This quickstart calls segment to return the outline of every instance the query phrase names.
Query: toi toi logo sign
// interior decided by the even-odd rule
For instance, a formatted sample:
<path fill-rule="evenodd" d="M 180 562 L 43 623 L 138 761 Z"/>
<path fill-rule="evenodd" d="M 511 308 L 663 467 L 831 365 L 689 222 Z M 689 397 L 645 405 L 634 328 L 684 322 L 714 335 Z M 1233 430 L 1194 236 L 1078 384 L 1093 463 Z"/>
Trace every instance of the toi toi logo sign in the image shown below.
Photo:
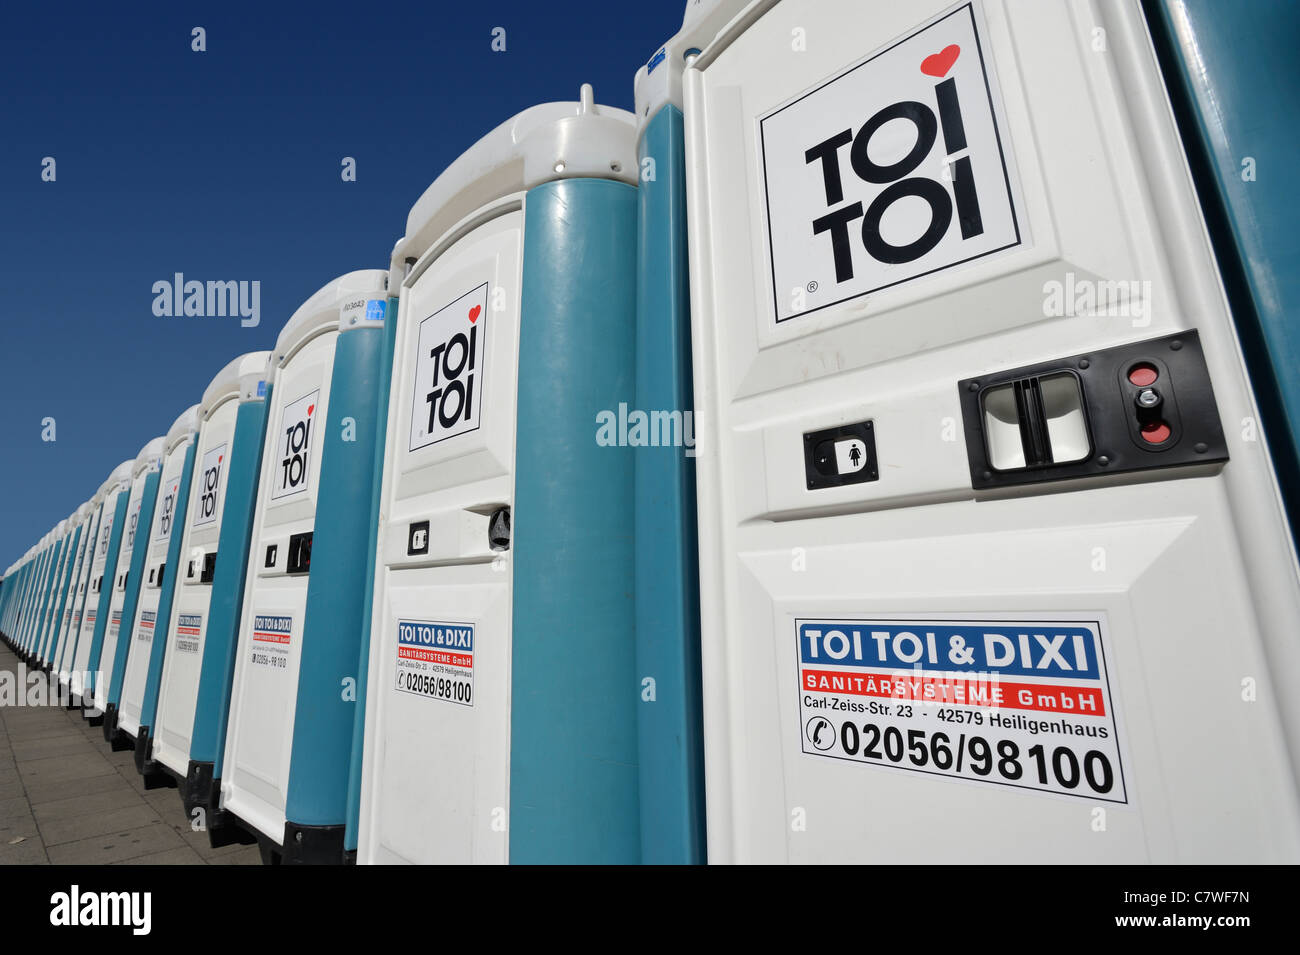
<path fill-rule="evenodd" d="M 102 528 L 100 534 L 98 552 L 98 558 L 105 558 L 107 554 L 113 528 L 114 516 L 108 504 L 105 504 L 103 509 Z"/>
<path fill-rule="evenodd" d="M 171 478 L 164 483 L 165 492 L 159 506 L 159 513 L 155 541 L 160 542 L 169 539 L 175 514 L 175 510 L 179 488 L 179 483 L 177 479 Z"/>
<path fill-rule="evenodd" d="M 483 389 L 482 378 L 486 354 L 488 284 L 484 283 L 421 321 L 417 346 L 415 375 L 413 387 L 410 450 L 414 450 L 479 428 Z"/>
<path fill-rule="evenodd" d="M 1022 242 L 1013 195 L 1011 157 L 998 121 L 998 97 L 975 3 L 967 2 L 760 120 L 776 318 L 777 322 L 936 272 Z"/>
<path fill-rule="evenodd" d="M 287 405 L 283 411 L 279 442 L 279 463 L 273 478 L 272 498 L 276 499 L 302 492 L 308 487 L 310 472 L 310 450 L 313 431 L 314 415 L 319 397 L 319 389 Z"/>
<path fill-rule="evenodd" d="M 199 491 L 195 507 L 194 526 L 198 527 L 213 522 L 217 515 L 217 504 L 226 451 L 224 444 L 206 451 L 201 462 Z"/>
<path fill-rule="evenodd" d="M 126 540 L 124 544 L 124 553 L 129 554 L 133 549 L 134 539 L 140 514 L 141 502 L 139 495 L 141 489 L 132 489 L 132 499 L 129 505 Z"/>

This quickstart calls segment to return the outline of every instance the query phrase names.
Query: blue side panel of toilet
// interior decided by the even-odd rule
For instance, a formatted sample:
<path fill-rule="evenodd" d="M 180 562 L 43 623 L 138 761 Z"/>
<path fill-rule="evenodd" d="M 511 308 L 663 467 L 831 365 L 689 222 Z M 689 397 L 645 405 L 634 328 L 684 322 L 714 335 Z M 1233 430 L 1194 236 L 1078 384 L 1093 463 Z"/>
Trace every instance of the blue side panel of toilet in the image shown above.
<path fill-rule="evenodd" d="M 26 614 L 26 619 L 23 623 L 19 636 L 21 646 L 26 652 L 29 636 L 39 616 L 40 605 L 44 587 L 49 559 L 54 548 L 52 544 L 42 550 L 37 559 L 32 583 L 32 587 L 25 610 Z"/>
<path fill-rule="evenodd" d="M 513 607 L 509 854 L 514 863 L 637 863 L 640 858 L 637 755 L 635 612 L 634 483 L 632 448 L 600 447 L 595 439 L 597 416 L 635 398 L 636 188 L 612 181 L 572 179 L 537 186 L 526 195 L 516 442 L 517 475 L 513 516 Z"/>
<path fill-rule="evenodd" d="M 37 652 L 48 616 L 55 586 L 58 564 L 66 542 L 66 536 L 52 546 L 48 557 L 38 613 L 27 639 L 27 651 L 34 656 Z"/>
<path fill-rule="evenodd" d="M 54 598 L 55 582 L 63 549 L 67 540 L 60 540 L 55 543 L 49 563 L 45 582 L 43 587 L 41 607 L 32 634 L 29 639 L 29 650 L 33 657 L 38 659 L 39 651 L 49 613 L 50 605 Z"/>
<path fill-rule="evenodd" d="M 29 610 L 29 618 L 24 627 L 21 638 L 22 645 L 25 652 L 29 651 L 32 638 L 41 617 L 41 611 L 48 582 L 51 561 L 53 556 L 57 551 L 57 542 L 47 546 L 41 556 L 31 603 Z"/>
<path fill-rule="evenodd" d="M 30 561 L 27 561 L 13 571 L 10 576 L 0 583 L 0 632 L 6 639 L 12 639 L 14 609 L 24 586 Z"/>
<path fill-rule="evenodd" d="M 52 662 L 60 670 L 70 670 L 78 641 L 81 620 L 87 598 L 86 594 L 78 587 L 83 571 L 87 570 L 93 559 L 94 543 L 97 539 L 98 525 L 96 515 L 93 511 L 83 528 L 84 544 L 81 548 L 80 560 L 73 571 L 68 594 L 67 614 L 68 620 L 68 632 L 61 654 L 56 650 L 56 659 Z M 71 623 L 75 619 L 77 623 L 75 627 Z"/>
<path fill-rule="evenodd" d="M 46 564 L 48 557 L 53 545 L 49 545 L 38 554 L 34 562 L 35 566 L 31 590 L 25 605 L 25 618 L 21 625 L 18 635 L 18 641 L 21 648 L 26 651 L 28 635 L 34 625 L 34 621 L 38 615 Z"/>
<path fill-rule="evenodd" d="M 15 590 L 20 586 L 25 567 L 19 567 L 0 583 L 0 635 L 7 638 L 10 628 L 10 611 Z"/>
<path fill-rule="evenodd" d="M 54 665 L 59 638 L 65 624 L 65 612 L 70 613 L 72 590 L 74 584 L 78 550 L 85 528 L 79 525 L 73 536 L 65 556 L 65 564 L 58 593 L 58 598 L 52 618 L 51 625 L 47 633 L 42 656 L 48 664 Z"/>
<path fill-rule="evenodd" d="M 29 596 L 37 560 L 35 556 L 26 562 L 22 570 L 18 585 L 15 589 L 10 602 L 10 606 L 7 610 L 6 634 L 11 641 L 16 641 L 21 623 L 25 620 L 24 609 Z"/>
<path fill-rule="evenodd" d="M 124 491 L 117 495 L 106 561 L 104 566 L 100 591 L 97 601 L 97 613 L 87 663 L 87 673 L 84 694 L 86 699 L 90 699 L 96 686 L 96 679 L 99 674 L 104 639 L 118 561 L 129 498 L 129 493 Z"/>
<path fill-rule="evenodd" d="M 34 654 L 39 635 L 44 625 L 49 596 L 52 591 L 54 574 L 63 544 L 62 540 L 53 544 L 47 552 L 43 569 L 40 588 L 39 592 L 40 596 L 36 614 L 32 621 L 27 638 L 27 649 L 29 653 Z"/>
<path fill-rule="evenodd" d="M 20 584 L 24 567 L 20 566 L 12 570 L 4 580 L 0 580 L 0 635 L 7 636 L 9 629 L 10 608 L 14 589 Z"/>
<path fill-rule="evenodd" d="M 169 539 L 165 565 L 163 586 L 156 616 L 158 622 L 150 648 L 150 655 L 138 726 L 143 730 L 153 726 L 160 682 L 167 646 L 170 640 L 169 624 L 174 596 L 181 583 L 180 567 L 180 552 L 184 535 L 182 526 L 173 526 Z M 186 452 L 173 513 L 182 521 L 188 513 L 188 500 L 190 492 L 197 445 L 197 440 L 191 442 Z"/>
<path fill-rule="evenodd" d="M 157 491 L 161 478 L 159 470 L 147 474 L 143 487 L 139 515 L 136 525 L 136 535 L 126 582 L 123 607 L 114 659 L 106 674 L 108 681 L 107 705 L 116 708 L 120 701 L 126 666 L 132 642 L 135 612 L 148 553 L 148 537 L 151 529 Z M 104 661 L 106 668 L 110 661 Z"/>
<path fill-rule="evenodd" d="M 0 585 L 0 634 L 7 639 L 11 639 L 13 611 L 17 596 L 21 592 L 26 573 L 26 562 L 14 570 Z"/>
<path fill-rule="evenodd" d="M 43 555 L 43 551 L 39 551 L 32 556 L 27 565 L 21 593 L 18 597 L 12 621 L 12 631 L 9 636 L 20 650 L 28 621 L 32 614 L 32 605 L 37 588 Z"/>
<path fill-rule="evenodd" d="M 4 634 L 9 640 L 13 641 L 16 630 L 22 603 L 25 598 L 30 579 L 33 560 L 28 559 L 19 570 L 13 581 L 6 581 L 8 592 L 6 602 L 4 624 Z"/>
<path fill-rule="evenodd" d="M 1291 176 L 1297 145 L 1296 118 L 1300 113 L 1300 87 L 1296 78 L 1296 39 L 1300 34 L 1300 6 L 1292 0 L 1257 0 L 1245 6 L 1201 0 L 1143 0 L 1198 192 L 1262 417 L 1270 451 L 1289 514 L 1293 536 L 1300 542 L 1300 341 L 1300 232 L 1294 227 L 1300 212 L 1300 195 Z"/>
<path fill-rule="evenodd" d="M 34 556 L 31 562 L 28 579 L 21 609 L 22 616 L 17 622 L 15 638 L 20 647 L 24 647 L 26 634 L 35 615 L 40 585 L 47 549 L 43 549 Z"/>
<path fill-rule="evenodd" d="M 357 669 L 357 699 L 354 713 L 352 747 L 349 769 L 344 852 L 356 852 L 358 839 L 370 641 L 377 553 L 376 549 L 384 460 L 386 453 L 387 408 L 395 349 L 399 299 L 393 295 L 387 299 L 376 412 L 376 432 L 370 508 L 370 536 L 367 543 L 365 579 L 366 583 L 362 615 L 362 626 Z"/>
<path fill-rule="evenodd" d="M 33 636 L 31 650 L 34 656 L 39 660 L 49 627 L 54 605 L 57 602 L 63 564 L 70 537 L 66 535 L 57 545 L 51 560 L 47 583 L 47 589 L 37 630 Z"/>
<path fill-rule="evenodd" d="M 220 779 L 229 704 L 232 687 L 238 632 L 259 482 L 271 389 L 268 384 L 264 400 L 243 401 L 239 404 L 231 447 L 231 460 L 209 606 L 209 622 L 204 638 L 203 655 L 191 740 L 190 760 L 194 762 L 214 764 L 213 778 Z"/>
<path fill-rule="evenodd" d="M 27 593 L 24 597 L 22 613 L 15 635 L 15 640 L 19 650 L 25 650 L 26 636 L 39 603 L 39 593 L 42 570 L 47 550 L 41 549 L 34 557 L 32 561 L 32 571 Z"/>
<path fill-rule="evenodd" d="M 60 543 L 58 552 L 52 562 L 48 593 L 39 630 L 34 639 L 32 650 L 38 662 L 43 662 L 44 651 L 52 625 L 56 606 L 60 598 L 66 561 L 73 534 L 69 532 Z"/>
<path fill-rule="evenodd" d="M 704 863 L 705 855 L 704 775 L 694 457 L 684 442 L 694 436 L 686 213 L 686 181 L 683 114 L 669 104 L 646 125 L 638 159 L 654 158 L 657 175 L 639 185 L 636 410 L 668 412 L 680 423 L 680 445 L 643 447 L 635 451 L 636 639 L 638 677 L 653 680 L 653 695 L 644 687 L 638 706 L 641 843 L 643 862 L 657 864 Z"/>
<path fill-rule="evenodd" d="M 47 628 L 40 652 L 41 659 L 52 664 L 54 652 L 62 625 L 63 614 L 66 606 L 73 573 L 75 558 L 84 527 L 79 526 L 73 534 L 65 553 L 64 565 L 61 571 L 59 580 L 56 584 L 56 599 L 54 603 L 50 624 Z"/>
<path fill-rule="evenodd" d="M 356 706 L 356 682 L 346 694 L 344 680 L 356 680 L 365 597 L 371 581 L 365 577 L 366 553 L 373 548 L 370 509 L 378 415 L 380 367 L 384 348 L 384 329 L 380 325 L 348 329 L 339 334 L 332 371 L 327 429 L 323 448 L 298 682 L 290 769 L 286 800 L 286 821 L 300 826 L 344 826 Z M 351 432 L 342 427 L 345 417 L 354 421 Z"/>

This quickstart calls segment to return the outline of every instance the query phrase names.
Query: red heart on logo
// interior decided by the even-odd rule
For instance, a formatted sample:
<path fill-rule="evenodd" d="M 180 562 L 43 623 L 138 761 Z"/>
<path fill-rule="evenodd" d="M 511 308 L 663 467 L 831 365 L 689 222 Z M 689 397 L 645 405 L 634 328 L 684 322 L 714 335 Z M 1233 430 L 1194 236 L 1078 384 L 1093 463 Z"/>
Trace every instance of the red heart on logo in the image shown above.
<path fill-rule="evenodd" d="M 313 413 L 314 409 L 314 404 L 310 405 L 309 404 L 308 413 L 309 416 Z"/>
<path fill-rule="evenodd" d="M 475 323 L 481 312 L 481 306 L 476 305 L 469 311 L 468 316 L 471 323 Z"/>
<path fill-rule="evenodd" d="M 948 46 L 938 53 L 926 57 L 922 62 L 920 68 L 922 72 L 928 75 L 941 78 L 947 74 L 959 56 L 961 51 L 959 45 L 953 44 Z"/>

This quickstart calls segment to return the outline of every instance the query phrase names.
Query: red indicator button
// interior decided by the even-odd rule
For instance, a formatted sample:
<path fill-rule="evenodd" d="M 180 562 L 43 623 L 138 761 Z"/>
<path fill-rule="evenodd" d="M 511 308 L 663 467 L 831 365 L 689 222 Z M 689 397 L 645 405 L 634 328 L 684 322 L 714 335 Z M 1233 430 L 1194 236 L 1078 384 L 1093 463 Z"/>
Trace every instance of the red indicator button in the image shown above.
<path fill-rule="evenodd" d="M 1163 443 L 1169 439 L 1172 433 L 1170 427 L 1162 421 L 1158 421 L 1143 425 L 1140 430 L 1142 438 L 1149 443 L 1154 444 L 1159 444 Z"/>
<path fill-rule="evenodd" d="M 1151 385 L 1158 379 L 1158 371 L 1154 366 L 1144 363 L 1140 363 L 1129 369 L 1128 376 L 1129 381 L 1135 386 L 1140 387 L 1146 387 Z"/>

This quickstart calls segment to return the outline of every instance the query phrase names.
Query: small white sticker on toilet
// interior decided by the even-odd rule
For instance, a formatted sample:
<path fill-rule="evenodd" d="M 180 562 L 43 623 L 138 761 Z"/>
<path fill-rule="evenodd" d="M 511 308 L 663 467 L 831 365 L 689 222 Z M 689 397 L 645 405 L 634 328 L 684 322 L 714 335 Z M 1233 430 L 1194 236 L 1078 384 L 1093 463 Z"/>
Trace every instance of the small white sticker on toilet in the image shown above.
<path fill-rule="evenodd" d="M 474 641 L 475 629 L 472 624 L 410 620 L 399 620 L 396 668 L 396 689 L 403 692 L 468 706 L 473 706 L 474 664 Z"/>
<path fill-rule="evenodd" d="M 831 618 L 795 620 L 799 729 L 803 754 L 899 772 L 937 776 L 1111 803 L 1130 803 L 1118 716 L 1101 620 Z"/>

